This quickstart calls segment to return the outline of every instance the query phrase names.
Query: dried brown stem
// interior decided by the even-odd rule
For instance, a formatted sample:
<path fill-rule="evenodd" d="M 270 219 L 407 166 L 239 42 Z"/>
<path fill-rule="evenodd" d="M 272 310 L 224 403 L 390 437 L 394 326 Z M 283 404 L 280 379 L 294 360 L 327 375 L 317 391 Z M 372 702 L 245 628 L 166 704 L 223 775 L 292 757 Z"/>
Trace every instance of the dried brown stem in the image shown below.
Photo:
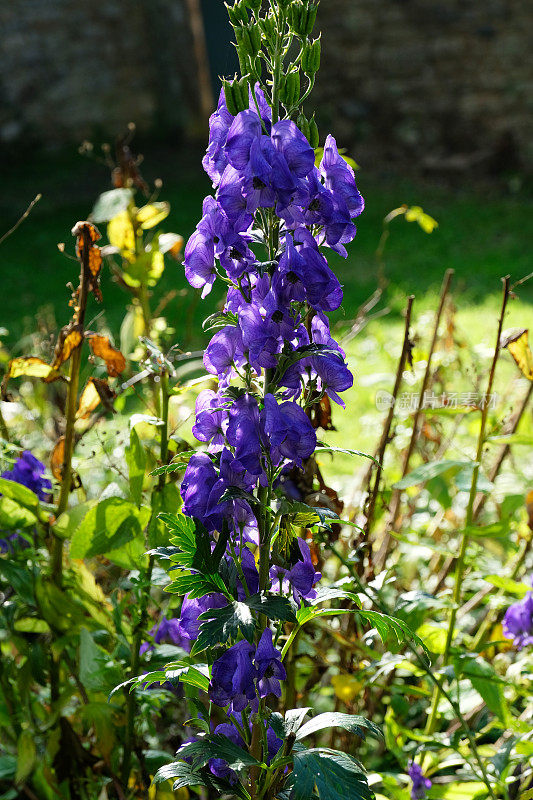
<path fill-rule="evenodd" d="M 454 273 L 454 269 L 448 269 L 445 274 L 441 288 L 439 305 L 436 314 L 426 368 L 420 390 L 417 407 L 414 415 L 411 435 L 408 447 L 404 455 L 401 478 L 405 477 L 408 473 L 411 459 L 418 436 L 420 418 L 423 410 L 425 397 L 431 374 L 432 361 L 437 341 L 441 318 L 452 278 Z M 396 532 L 400 515 L 402 493 L 401 489 L 396 489 L 392 496 L 390 510 L 390 518 L 377 559 L 377 567 L 378 571 L 384 566 L 391 543 L 391 532 Z"/>
<path fill-rule="evenodd" d="M 409 295 L 407 303 L 402 350 L 397 369 L 390 407 L 385 421 L 376 455 L 378 463 L 372 488 L 370 489 L 372 474 L 370 469 L 368 476 L 368 498 L 366 506 L 366 520 L 364 528 L 364 534 L 367 541 L 371 532 L 375 513 L 375 509 L 383 467 L 383 461 L 387 445 L 390 440 L 391 428 L 397 399 L 407 358 L 411 345 L 409 336 L 410 332 L 411 318 L 414 295 Z"/>

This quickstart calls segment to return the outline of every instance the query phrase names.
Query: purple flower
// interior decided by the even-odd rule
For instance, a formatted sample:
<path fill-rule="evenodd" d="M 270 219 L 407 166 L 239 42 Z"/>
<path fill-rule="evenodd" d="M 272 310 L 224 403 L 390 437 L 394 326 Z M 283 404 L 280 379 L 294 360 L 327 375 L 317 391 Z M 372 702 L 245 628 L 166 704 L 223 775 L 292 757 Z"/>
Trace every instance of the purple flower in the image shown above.
<path fill-rule="evenodd" d="M 36 494 L 41 501 L 46 500 L 51 490 L 51 482 L 43 476 L 45 468 L 44 464 L 34 457 L 30 451 L 24 451 L 17 460 L 11 470 L 7 470 L 2 473 L 1 477 L 25 486 Z M 6 533 L 5 538 L 0 538 L 0 553 L 6 553 L 12 551 L 15 546 L 22 548 L 27 547 L 28 543 L 24 537 L 17 532 L 13 533 Z"/>
<path fill-rule="evenodd" d="M 313 453 L 316 446 L 316 434 L 309 419 L 301 407 L 293 402 L 287 401 L 279 405 L 272 394 L 266 394 L 264 401 L 264 409 L 262 413 L 262 419 L 265 432 L 268 436 L 272 451 L 273 460 L 278 461 L 281 457 L 294 461 L 297 465 L 301 465 L 303 459 L 307 458 Z"/>
<path fill-rule="evenodd" d="M 211 679 L 208 692 L 210 700 L 218 706 L 225 707 L 231 704 L 232 711 L 242 711 L 252 701 L 256 699 L 255 688 L 256 669 L 253 664 L 254 647 L 244 640 L 237 643 L 227 650 L 213 665 Z"/>
<path fill-rule="evenodd" d="M 255 658 L 255 664 L 257 672 L 258 682 L 258 690 L 260 697 L 265 698 L 271 693 L 280 698 L 281 692 L 280 680 L 286 680 L 286 672 L 281 660 L 281 653 L 273 646 L 272 635 L 272 631 L 267 627 L 263 632 L 257 647 Z"/>
<path fill-rule="evenodd" d="M 25 486 L 36 494 L 41 501 L 45 501 L 51 490 L 51 482 L 47 479 L 43 477 L 45 469 L 45 465 L 34 456 L 30 451 L 25 450 L 17 460 L 11 470 L 4 471 L 1 475 L 2 478 L 12 481 Z"/>
<path fill-rule="evenodd" d="M 230 411 L 230 419 L 226 435 L 228 443 L 235 448 L 235 456 L 250 473 L 257 476 L 263 472 L 261 461 L 261 436 L 259 407 L 256 400 L 251 395 L 247 394 L 235 401 Z"/>
<path fill-rule="evenodd" d="M 418 764 L 411 762 L 408 768 L 408 774 L 412 781 L 411 796 L 412 800 L 423 800 L 426 796 L 427 790 L 432 786 L 432 782 L 427 778 L 425 778 L 421 768 Z"/>
<path fill-rule="evenodd" d="M 513 604 L 506 611 L 503 622 L 503 632 L 505 637 L 513 640 L 514 646 L 519 650 L 525 647 L 533 644 L 533 592 L 529 592 L 524 599 Z"/>
<path fill-rule="evenodd" d="M 215 185 L 217 185 L 227 164 L 227 158 L 225 150 L 225 146 L 228 133 L 234 118 L 227 109 L 225 101 L 224 88 L 220 93 L 217 109 L 211 116 L 209 122 L 209 142 L 207 150 L 202 163 L 205 170 Z"/>
<path fill-rule="evenodd" d="M 219 530 L 222 524 L 222 510 L 218 507 L 218 503 L 224 491 L 213 463 L 208 455 L 204 453 L 196 453 L 188 463 L 181 487 L 181 492 L 183 499 L 183 513 L 196 518 L 209 530 Z"/>
<path fill-rule="evenodd" d="M 316 572 L 312 561 L 310 548 L 305 540 L 299 538 L 298 542 L 301 558 L 288 570 L 275 566 L 270 569 L 270 576 L 272 585 L 271 589 L 273 593 L 279 593 L 280 589 L 280 582 L 282 592 L 287 595 L 291 591 L 296 602 L 302 600 L 313 600 L 316 596 L 316 592 L 313 587 L 321 578 L 321 573 Z"/>
<path fill-rule="evenodd" d="M 212 759 L 208 762 L 209 768 L 212 774 L 219 778 L 228 780 L 230 784 L 234 784 L 238 779 L 235 771 L 230 769 L 226 761 L 222 759 Z M 234 744 L 246 750 L 246 746 L 240 734 L 234 724 L 229 722 L 220 724 L 214 729 L 214 733 L 225 737 Z"/>
<path fill-rule="evenodd" d="M 233 375 L 235 366 L 241 366 L 244 362 L 242 338 L 241 332 L 236 326 L 228 325 L 216 333 L 211 340 L 204 354 L 204 364 L 208 372 L 217 375 L 222 386 L 227 386 Z"/>
<path fill-rule="evenodd" d="M 197 599 L 191 599 L 189 595 L 185 595 L 181 609 L 178 624 L 180 636 L 188 640 L 193 641 L 198 638 L 201 623 L 199 616 L 209 610 L 215 608 L 221 608 L 227 605 L 227 600 L 222 594 L 209 594 Z"/>
<path fill-rule="evenodd" d="M 351 217 L 359 216 L 364 209 L 364 201 L 356 186 L 354 173 L 352 168 L 339 154 L 334 137 L 330 134 L 326 139 L 323 156 L 320 166 L 320 172 L 324 179 L 325 186 L 336 196 L 342 199 L 346 205 Z"/>
<path fill-rule="evenodd" d="M 218 394 L 211 390 L 207 389 L 200 393 L 196 401 L 196 422 L 192 429 L 192 433 L 199 441 L 210 442 L 210 448 L 212 452 L 223 447 L 225 441 L 224 434 L 227 424 L 227 411 L 224 405 L 224 401 Z"/>
<path fill-rule="evenodd" d="M 153 626 L 151 630 L 148 632 L 148 636 L 152 637 L 155 644 L 166 642 L 174 644 L 187 650 L 191 647 L 188 642 L 184 642 L 180 625 L 180 620 L 175 618 L 169 619 L 162 617 L 159 623 Z M 139 652 L 140 655 L 150 650 L 154 650 L 154 646 L 148 642 L 144 642 L 141 646 Z"/>

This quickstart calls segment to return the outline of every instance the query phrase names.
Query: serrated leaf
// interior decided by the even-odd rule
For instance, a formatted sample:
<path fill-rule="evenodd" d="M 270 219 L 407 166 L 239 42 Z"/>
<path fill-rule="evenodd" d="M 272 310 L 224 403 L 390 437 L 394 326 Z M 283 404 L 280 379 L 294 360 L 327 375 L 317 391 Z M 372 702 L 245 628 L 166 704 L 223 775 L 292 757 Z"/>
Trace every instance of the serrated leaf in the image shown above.
<path fill-rule="evenodd" d="M 262 593 L 255 594 L 246 600 L 246 604 L 253 610 L 266 616 L 270 619 L 296 623 L 297 621 L 294 605 L 289 598 L 278 595 L 278 594 Z"/>
<path fill-rule="evenodd" d="M 361 716 L 334 712 L 327 712 L 319 715 L 310 720 L 299 729 L 296 734 L 296 739 L 299 741 L 309 735 L 328 728 L 339 727 L 365 739 L 368 732 L 379 738 L 383 738 L 383 735 L 378 726 Z"/>
<path fill-rule="evenodd" d="M 191 651 L 192 656 L 209 647 L 212 647 L 220 643 L 226 644 L 230 640 L 236 640 L 239 630 L 249 642 L 253 641 L 255 630 L 255 620 L 248 605 L 243 602 L 236 601 L 221 608 L 213 608 L 201 614 L 199 618 L 201 622 L 198 636 Z"/>
<path fill-rule="evenodd" d="M 373 794 L 368 785 L 367 779 L 356 760 L 347 754 L 325 748 L 315 748 L 294 753 L 293 773 L 289 778 L 288 783 L 291 787 L 291 800 L 309 800 L 316 788 L 319 800 L 372 800 Z"/>
<path fill-rule="evenodd" d="M 354 612 L 372 624 L 376 629 L 383 643 L 387 645 L 391 637 L 395 638 L 398 645 L 411 641 L 422 649 L 429 665 L 430 661 L 428 649 L 420 637 L 410 629 L 408 625 L 403 621 L 397 618 L 374 611 L 358 610 Z"/>
<path fill-rule="evenodd" d="M 219 734 L 211 734 L 206 736 L 202 736 L 196 741 L 186 743 L 180 747 L 176 754 L 182 758 L 191 759 L 193 767 L 201 767 L 206 765 L 211 758 L 219 758 L 225 761 L 232 770 L 238 771 L 244 767 L 259 766 L 261 762 L 223 735 Z"/>

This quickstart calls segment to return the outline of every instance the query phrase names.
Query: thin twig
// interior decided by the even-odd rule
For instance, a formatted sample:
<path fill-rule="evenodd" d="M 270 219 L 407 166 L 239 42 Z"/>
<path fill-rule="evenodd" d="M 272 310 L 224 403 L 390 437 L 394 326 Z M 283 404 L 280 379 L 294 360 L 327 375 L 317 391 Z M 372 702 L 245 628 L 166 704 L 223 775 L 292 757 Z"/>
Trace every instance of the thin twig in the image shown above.
<path fill-rule="evenodd" d="M 448 664 L 458 610 L 460 603 L 466 556 L 469 540 L 469 529 L 473 521 L 474 502 L 477 495 L 477 483 L 483 451 L 489 407 L 489 400 L 492 390 L 500 349 L 500 343 L 505 313 L 509 297 L 509 275 L 503 279 L 503 294 L 502 303 L 493 358 L 489 375 L 485 400 L 483 406 L 475 460 L 472 473 L 472 478 L 468 503 L 466 513 L 465 528 L 462 536 L 460 550 L 457 561 L 451 611 L 443 657 L 443 665 Z M 434 732 L 436 726 L 439 700 L 441 695 L 440 689 L 437 685 L 434 691 L 430 713 L 427 722 L 425 731 L 428 735 Z"/>
<path fill-rule="evenodd" d="M 397 369 L 393 391 L 388 413 L 384 424 L 380 441 L 376 454 L 377 465 L 375 477 L 372 489 L 370 488 L 373 466 L 369 469 L 367 480 L 368 490 L 368 498 L 365 511 L 366 515 L 366 520 L 363 533 L 368 541 L 370 535 L 374 518 L 375 508 L 383 467 L 383 461 L 386 448 L 390 440 L 390 433 L 397 399 L 409 350 L 411 346 L 410 335 L 411 316 L 414 299 L 414 295 L 409 295 L 407 303 L 402 350 Z"/>
<path fill-rule="evenodd" d="M 448 269 L 445 274 L 441 288 L 439 305 L 436 314 L 426 368 L 420 390 L 417 407 L 413 418 L 412 431 L 408 447 L 404 455 L 401 478 L 404 478 L 408 473 L 412 456 L 418 436 L 419 422 L 424 406 L 425 397 L 431 374 L 432 361 L 437 341 L 442 314 L 452 278 L 454 274 L 454 269 Z M 391 499 L 390 518 L 377 559 L 377 566 L 378 572 L 385 564 L 391 540 L 391 531 L 396 532 L 400 515 L 402 491 L 396 488 Z"/>
<path fill-rule="evenodd" d="M 31 202 L 26 210 L 12 228 L 10 229 L 0 237 L 0 245 L 11 235 L 12 235 L 21 224 L 29 215 L 35 205 L 39 202 L 42 197 L 42 193 L 38 193 L 35 197 Z"/>

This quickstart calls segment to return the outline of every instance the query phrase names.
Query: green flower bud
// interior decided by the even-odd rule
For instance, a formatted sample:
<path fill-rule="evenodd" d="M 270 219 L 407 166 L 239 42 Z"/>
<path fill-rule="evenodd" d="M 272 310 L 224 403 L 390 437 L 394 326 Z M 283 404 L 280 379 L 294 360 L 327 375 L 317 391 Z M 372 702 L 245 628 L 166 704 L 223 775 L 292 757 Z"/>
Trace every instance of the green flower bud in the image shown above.
<path fill-rule="evenodd" d="M 246 77 L 239 80 L 235 79 L 231 82 L 226 79 L 222 80 L 226 104 L 229 112 L 234 116 L 249 107 L 248 88 L 248 78 Z"/>
<path fill-rule="evenodd" d="M 282 92 L 280 92 L 280 97 L 282 102 L 288 110 L 297 104 L 300 98 L 300 76 L 298 71 L 294 71 L 289 73 L 288 73 L 285 79 L 285 84 Z"/>
<path fill-rule="evenodd" d="M 304 73 L 309 77 L 314 76 L 320 67 L 321 51 L 321 43 L 319 38 L 311 42 L 306 42 L 303 50 L 301 64 Z"/>
<path fill-rule="evenodd" d="M 308 140 L 312 148 L 315 149 L 319 147 L 319 133 L 317 124 L 313 116 L 309 123 L 309 133 Z"/>
<path fill-rule="evenodd" d="M 256 24 L 249 27 L 249 35 L 252 48 L 252 52 L 249 53 L 252 58 L 258 54 L 261 48 L 262 38 L 260 25 Z"/>
<path fill-rule="evenodd" d="M 262 5 L 262 0 L 245 0 L 246 6 L 255 12 L 259 11 Z"/>
<path fill-rule="evenodd" d="M 298 117 L 297 121 L 297 125 L 300 130 L 303 134 L 309 141 L 310 135 L 310 126 L 309 122 L 302 112 Z"/>
<path fill-rule="evenodd" d="M 314 5 L 309 5 L 306 10 L 305 21 L 305 28 L 303 31 L 303 35 L 310 35 L 313 30 L 316 20 L 317 13 L 318 9 L 318 4 Z"/>

